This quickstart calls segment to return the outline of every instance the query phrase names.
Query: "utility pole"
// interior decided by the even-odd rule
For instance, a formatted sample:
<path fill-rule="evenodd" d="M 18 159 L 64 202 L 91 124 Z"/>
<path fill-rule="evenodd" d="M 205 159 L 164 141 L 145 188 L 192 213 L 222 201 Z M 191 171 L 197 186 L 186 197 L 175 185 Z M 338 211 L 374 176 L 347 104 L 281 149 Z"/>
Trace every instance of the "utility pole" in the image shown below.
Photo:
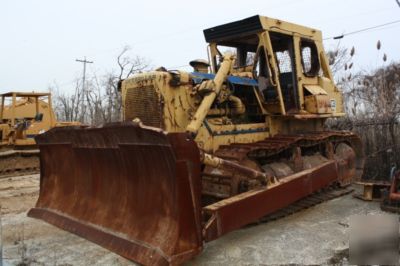
<path fill-rule="evenodd" d="M 76 63 L 77 62 L 83 63 L 83 69 L 82 86 L 82 92 L 83 96 L 82 107 L 81 122 L 83 122 L 86 110 L 85 97 L 87 97 L 86 88 L 86 64 L 90 64 L 94 62 L 86 60 L 86 55 L 83 60 L 81 59 L 76 59 Z"/>

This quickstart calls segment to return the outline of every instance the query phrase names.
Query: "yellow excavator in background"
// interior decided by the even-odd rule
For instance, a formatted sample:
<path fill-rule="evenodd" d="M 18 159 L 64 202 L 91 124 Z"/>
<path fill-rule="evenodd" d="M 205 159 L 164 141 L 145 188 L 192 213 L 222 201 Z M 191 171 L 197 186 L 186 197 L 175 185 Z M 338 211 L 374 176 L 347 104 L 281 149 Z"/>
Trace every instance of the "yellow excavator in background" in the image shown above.
<path fill-rule="evenodd" d="M 8 92 L 0 95 L 0 176 L 4 176 L 19 173 L 34 173 L 39 171 L 39 150 L 36 145 L 34 137 L 54 127 L 73 125 L 77 125 L 80 123 L 72 122 L 57 122 L 52 106 L 51 93 L 25 92 Z"/>
<path fill-rule="evenodd" d="M 139 263 L 149 265 L 180 264 L 199 253 L 205 243 L 288 206 L 321 189 L 346 187 L 363 173 L 364 158 L 360 139 L 354 133 L 346 131 L 329 131 L 324 125 L 327 119 L 345 116 L 341 92 L 335 85 L 322 42 L 322 34 L 318 30 L 262 16 L 255 16 L 204 30 L 208 45 L 209 62 L 200 60 L 192 61 L 193 72 L 160 69 L 134 75 L 120 83 L 124 121 L 91 128 L 72 127 L 52 129 L 35 137 L 40 149 L 41 171 L 40 195 L 36 206 L 28 214 L 86 238 Z"/>

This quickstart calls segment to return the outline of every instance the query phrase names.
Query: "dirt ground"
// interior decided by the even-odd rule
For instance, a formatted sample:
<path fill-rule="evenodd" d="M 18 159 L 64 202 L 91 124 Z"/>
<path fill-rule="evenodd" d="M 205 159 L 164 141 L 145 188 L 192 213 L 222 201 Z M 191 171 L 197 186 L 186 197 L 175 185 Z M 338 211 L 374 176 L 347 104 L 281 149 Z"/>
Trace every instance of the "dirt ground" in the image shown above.
<path fill-rule="evenodd" d="M 346 262 L 346 255 L 348 251 L 348 226 L 351 215 L 358 214 L 381 213 L 378 203 L 370 203 L 355 199 L 350 194 L 321 204 L 279 220 L 255 226 L 249 226 L 231 233 L 215 241 L 206 244 L 203 253 L 187 263 L 187 265 L 228 265 L 315 264 L 328 264 L 339 261 Z M 3 257 L 5 265 L 128 265 L 135 264 L 97 245 L 41 221 L 27 217 L 26 213 L 36 202 L 38 196 L 39 182 L 39 175 L 33 175 L 0 179 L 0 202 L 1 206 Z"/>
<path fill-rule="evenodd" d="M 101 247 L 86 240 L 52 226 L 42 221 L 30 218 L 26 214 L 29 209 L 35 205 L 38 196 L 39 186 L 39 175 L 32 175 L 30 176 L 23 176 L 0 179 L 0 199 L 2 218 L 2 230 L 3 258 L 6 265 L 17 265 L 21 263 L 25 263 L 25 265 L 132 265 L 131 262 Z"/>

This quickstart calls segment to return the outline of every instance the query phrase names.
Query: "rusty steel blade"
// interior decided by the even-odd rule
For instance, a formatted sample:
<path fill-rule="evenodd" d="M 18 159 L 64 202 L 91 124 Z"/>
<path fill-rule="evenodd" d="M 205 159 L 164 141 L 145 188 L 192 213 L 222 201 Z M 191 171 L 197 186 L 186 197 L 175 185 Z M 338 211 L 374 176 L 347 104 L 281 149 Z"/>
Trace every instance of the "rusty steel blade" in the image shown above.
<path fill-rule="evenodd" d="M 302 171 L 284 178 L 282 183 L 268 187 L 251 190 L 249 191 L 204 207 L 203 211 L 205 215 L 210 217 L 203 230 L 205 241 L 211 241 L 225 234 L 257 220 L 263 216 L 272 213 L 289 205 L 329 185 L 338 180 L 338 174 L 335 160 L 331 160 L 315 168 Z"/>
<path fill-rule="evenodd" d="M 40 182 L 40 195 L 35 208 L 31 209 L 28 215 L 42 220 L 83 237 L 127 258 L 146 265 L 178 264 L 198 254 L 202 249 L 201 224 L 201 205 L 200 161 L 198 148 L 195 142 L 187 139 L 184 133 L 168 133 L 152 128 L 145 127 L 132 123 L 117 123 L 98 128 L 81 128 L 77 127 L 55 128 L 35 138 L 40 150 L 41 173 Z"/>

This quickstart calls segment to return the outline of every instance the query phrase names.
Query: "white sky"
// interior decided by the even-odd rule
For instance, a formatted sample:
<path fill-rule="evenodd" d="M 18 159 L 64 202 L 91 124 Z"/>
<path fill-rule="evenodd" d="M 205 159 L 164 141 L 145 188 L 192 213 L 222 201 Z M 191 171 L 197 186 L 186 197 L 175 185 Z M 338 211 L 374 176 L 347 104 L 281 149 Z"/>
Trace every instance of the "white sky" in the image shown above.
<path fill-rule="evenodd" d="M 46 91 L 50 84 L 57 83 L 62 90 L 69 91 L 73 85 L 72 81 L 82 75 L 82 64 L 74 61 L 85 56 L 95 63 L 88 66 L 88 77 L 96 73 L 100 75 L 115 68 L 116 56 L 124 46 L 128 45 L 132 48 L 131 53 L 142 56 L 150 60 L 153 66 L 173 67 L 187 65 L 190 60 L 197 58 L 206 58 L 206 45 L 203 35 L 203 29 L 252 16 L 257 14 L 277 18 L 322 30 L 325 37 L 335 36 L 344 33 L 400 19 L 400 9 L 395 0 L 250 0 L 243 1 L 223 0 L 180 1 L 176 0 L 163 1 L 105 0 L 71 0 L 67 1 L 43 0 L 0 0 L 0 93 L 13 90 L 24 91 Z M 341 45 L 356 48 L 355 67 L 366 69 L 381 66 L 383 53 L 387 53 L 389 61 L 398 61 L 400 57 L 400 23 L 375 30 L 348 36 L 341 40 Z M 325 49 L 335 46 L 339 41 L 329 41 L 325 42 Z M 383 49 L 378 53 L 376 49 L 376 40 L 381 40 Z"/>

